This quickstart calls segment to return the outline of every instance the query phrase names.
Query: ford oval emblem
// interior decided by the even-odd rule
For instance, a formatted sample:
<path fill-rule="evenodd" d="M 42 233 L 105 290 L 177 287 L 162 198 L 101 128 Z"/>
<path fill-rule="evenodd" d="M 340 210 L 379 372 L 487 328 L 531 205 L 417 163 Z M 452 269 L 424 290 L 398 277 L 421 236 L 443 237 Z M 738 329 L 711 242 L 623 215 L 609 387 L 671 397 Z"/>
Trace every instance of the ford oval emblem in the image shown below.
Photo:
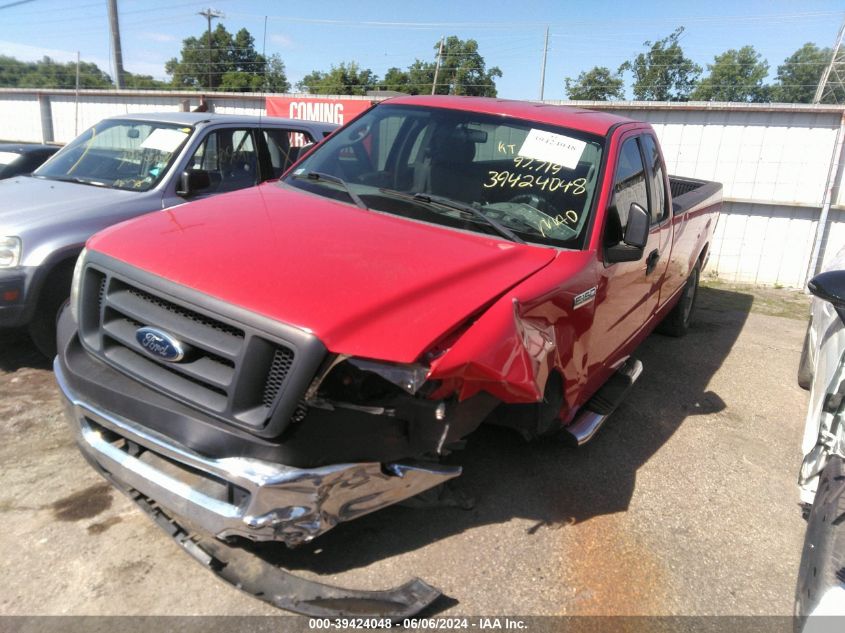
<path fill-rule="evenodd" d="M 136 330 L 135 336 L 136 340 L 146 353 L 154 358 L 169 362 L 178 362 L 184 358 L 186 351 L 185 347 L 181 342 L 170 335 L 160 330 L 150 327 L 143 327 Z"/>

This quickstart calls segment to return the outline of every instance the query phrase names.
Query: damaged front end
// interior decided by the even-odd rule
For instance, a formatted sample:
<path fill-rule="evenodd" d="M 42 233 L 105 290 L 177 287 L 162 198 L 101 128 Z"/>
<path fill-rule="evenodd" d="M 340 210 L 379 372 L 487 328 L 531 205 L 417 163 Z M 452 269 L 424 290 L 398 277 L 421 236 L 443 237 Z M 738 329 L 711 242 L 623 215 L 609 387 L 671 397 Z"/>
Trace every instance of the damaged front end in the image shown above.
<path fill-rule="evenodd" d="M 238 544 L 239 537 L 253 541 L 277 541 L 294 548 L 340 524 L 409 498 L 460 475 L 461 468 L 424 462 L 365 462 L 298 468 L 247 457 L 210 458 L 129 420 L 98 409 L 82 401 L 69 385 L 60 359 L 53 364 L 68 416 L 74 428 L 77 442 L 86 460 L 117 488 L 127 495 L 189 554 L 228 583 L 278 607 L 308 616 L 358 616 L 386 618 L 395 621 L 417 614 L 437 599 L 441 593 L 417 577 L 394 589 L 371 591 L 350 590 L 296 577 Z"/>
<path fill-rule="evenodd" d="M 55 368 L 57 381 L 66 400 L 69 418 L 75 422 L 76 440 L 84 454 L 116 479 L 220 539 L 238 536 L 254 541 L 281 541 L 290 546 L 297 546 L 309 541 L 337 525 L 401 501 L 460 475 L 461 468 L 419 463 L 353 463 L 307 468 L 298 468 L 247 457 L 210 458 L 176 443 L 160 434 L 85 404 L 75 396 L 66 383 L 61 365 L 57 362 Z"/>
<path fill-rule="evenodd" d="M 459 476 L 462 468 L 438 463 L 450 446 L 476 428 L 497 404 L 496 399 L 484 393 L 460 402 L 455 396 L 432 397 L 440 383 L 429 379 L 429 368 L 421 364 L 396 364 L 329 354 L 313 339 L 250 317 L 231 323 L 214 308 L 175 299 L 165 290 L 124 279 L 103 266 L 78 286 L 76 310 L 64 310 L 59 322 L 59 354 L 53 366 L 79 450 L 95 469 L 131 498 L 192 555 L 225 580 L 280 607 L 300 613 L 328 615 L 349 614 L 396 618 L 410 616 L 429 605 L 440 593 L 417 578 L 397 589 L 374 592 L 352 591 L 299 579 L 238 545 L 247 542 L 278 542 L 295 548 L 346 522 L 421 494 Z M 184 362 L 168 363 L 146 354 L 131 333 L 150 326 L 188 344 Z M 279 379 L 278 350 L 292 349 L 287 375 Z M 232 376 L 226 384 L 220 377 L 224 368 Z M 302 381 L 296 372 L 310 372 L 310 380 Z M 276 385 L 270 398 L 267 385 Z"/>

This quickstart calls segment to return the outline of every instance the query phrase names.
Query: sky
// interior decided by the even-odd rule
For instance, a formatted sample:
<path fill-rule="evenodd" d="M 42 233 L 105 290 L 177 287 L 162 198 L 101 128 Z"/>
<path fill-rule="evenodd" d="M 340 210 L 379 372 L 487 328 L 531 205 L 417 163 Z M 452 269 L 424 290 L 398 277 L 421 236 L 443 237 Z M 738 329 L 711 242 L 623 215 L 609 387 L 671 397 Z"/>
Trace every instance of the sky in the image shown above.
<path fill-rule="evenodd" d="M 488 67 L 498 66 L 504 75 L 496 81 L 499 97 L 519 99 L 539 99 L 545 31 L 550 29 L 544 92 L 545 99 L 565 99 L 564 80 L 598 65 L 613 69 L 644 50 L 643 42 L 664 38 L 680 25 L 685 28 L 680 42 L 686 55 L 704 67 L 725 50 L 751 44 L 769 63 L 771 80 L 779 64 L 806 42 L 832 47 L 845 17 L 845 3 L 830 1 L 743 0 L 610 2 L 599 0 L 587 2 L 524 0 L 516 2 L 465 0 L 386 1 L 358 0 L 308 2 L 237 0 L 117 0 L 125 69 L 167 80 L 164 65 L 169 58 L 178 57 L 183 38 L 202 35 L 208 23 L 198 12 L 209 7 L 223 12 L 222 23 L 233 33 L 245 26 L 254 37 L 258 51 L 281 56 L 292 85 L 314 70 L 326 71 L 340 62 L 355 62 L 381 76 L 392 66 L 405 68 L 418 58 L 433 61 L 440 36 L 456 35 L 462 39 L 475 39 Z M 83 60 L 93 62 L 113 76 L 106 0 L 0 0 L 0 54 L 33 61 L 47 55 L 59 61 L 74 61 L 78 50 Z"/>

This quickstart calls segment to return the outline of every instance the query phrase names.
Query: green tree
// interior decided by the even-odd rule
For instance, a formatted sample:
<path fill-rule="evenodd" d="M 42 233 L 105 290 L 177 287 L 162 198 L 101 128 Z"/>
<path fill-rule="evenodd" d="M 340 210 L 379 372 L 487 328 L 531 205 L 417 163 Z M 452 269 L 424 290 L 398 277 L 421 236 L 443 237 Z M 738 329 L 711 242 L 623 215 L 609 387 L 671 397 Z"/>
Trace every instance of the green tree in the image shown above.
<path fill-rule="evenodd" d="M 184 40 L 179 59 L 173 58 L 166 63 L 165 68 L 171 79 L 172 86 L 181 88 L 218 89 L 233 91 L 253 91 L 266 90 L 276 92 L 287 92 L 289 87 L 283 64 L 278 56 L 272 56 L 269 60 L 255 50 L 254 39 L 246 28 L 241 29 L 234 35 L 228 32 L 223 24 L 218 24 L 209 37 L 206 31 L 199 37 L 189 37 Z"/>
<path fill-rule="evenodd" d="M 612 74 L 607 67 L 595 67 L 588 71 L 582 71 L 576 79 L 565 77 L 565 90 L 569 99 L 603 101 L 624 99 L 624 81 L 618 74 Z"/>
<path fill-rule="evenodd" d="M 60 63 L 46 56 L 37 62 L 24 62 L 9 56 L 0 56 L 0 86 L 5 87 L 36 88 L 58 88 L 71 89 L 76 86 L 77 62 Z M 113 88 L 112 79 L 94 63 L 86 62 L 81 62 L 79 66 L 80 87 L 89 89 L 98 88 Z"/>
<path fill-rule="evenodd" d="M 409 73 L 397 67 L 390 67 L 380 83 L 380 87 L 385 90 L 398 91 L 416 95 L 418 93 L 410 93 L 409 84 Z"/>
<path fill-rule="evenodd" d="M 141 90 L 145 89 L 154 90 L 164 90 L 172 88 L 171 84 L 167 82 L 155 79 L 151 76 L 147 75 L 135 74 L 124 70 L 124 88 Z"/>
<path fill-rule="evenodd" d="M 473 39 L 461 40 L 456 36 L 449 36 L 444 43 L 440 69 L 439 68 L 436 94 L 470 95 L 495 97 L 497 93 L 495 79 L 502 77 L 502 71 L 497 67 L 493 67 L 487 70 L 484 58 L 479 54 L 477 42 Z M 435 49 L 439 51 L 440 42 L 436 42 Z"/>
<path fill-rule="evenodd" d="M 832 50 L 828 48 L 819 48 L 813 43 L 806 43 L 786 59 L 782 65 L 778 66 L 772 97 L 774 101 L 788 103 L 809 103 L 813 101 L 818 84 L 825 69 L 831 60 Z M 845 97 L 842 90 L 838 90 L 826 95 L 822 102 L 827 103 L 842 103 Z"/>
<path fill-rule="evenodd" d="M 619 68 L 619 72 L 631 71 L 634 76 L 633 92 L 636 99 L 652 101 L 687 101 L 702 68 L 685 56 L 678 41 L 685 28 L 679 27 L 670 35 L 654 42 L 647 41 L 643 44 L 649 50 L 636 56 L 634 60 L 624 62 Z"/>
<path fill-rule="evenodd" d="M 376 89 L 379 85 L 378 78 L 370 69 L 361 69 L 356 62 L 342 63 L 337 66 L 332 66 L 329 72 L 313 71 L 304 77 L 298 84 L 298 89 L 315 94 L 350 95 L 364 95 L 367 91 Z"/>
<path fill-rule="evenodd" d="M 398 91 L 413 95 L 420 94 L 430 94 L 434 78 L 435 63 L 417 59 L 406 71 L 395 67 L 389 69 L 380 84 L 383 89 Z M 444 93 L 446 88 L 443 86 Z"/>
<path fill-rule="evenodd" d="M 735 102 L 759 102 L 768 101 L 771 95 L 771 89 L 762 83 L 768 74 L 769 65 L 752 46 L 745 46 L 740 49 L 730 49 L 714 57 L 714 63 L 708 65 L 709 75 L 701 80 L 690 96 L 692 100 Z"/>

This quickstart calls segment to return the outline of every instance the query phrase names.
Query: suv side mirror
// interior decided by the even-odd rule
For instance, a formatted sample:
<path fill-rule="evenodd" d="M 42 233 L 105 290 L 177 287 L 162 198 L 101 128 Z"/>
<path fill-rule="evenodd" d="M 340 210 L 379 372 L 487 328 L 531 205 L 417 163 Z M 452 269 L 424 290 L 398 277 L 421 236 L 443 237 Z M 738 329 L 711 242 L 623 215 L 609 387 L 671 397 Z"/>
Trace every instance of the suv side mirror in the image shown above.
<path fill-rule="evenodd" d="M 631 203 L 629 210 L 626 228 L 622 243 L 617 244 L 606 248 L 606 262 L 613 263 L 640 260 L 643 256 L 649 233 L 649 215 L 643 207 L 636 203 Z"/>
<path fill-rule="evenodd" d="M 832 271 L 822 272 L 811 279 L 808 284 L 809 291 L 815 296 L 821 299 L 830 302 L 841 314 L 845 307 L 845 270 L 830 270 Z"/>
<path fill-rule="evenodd" d="M 180 177 L 180 186 L 175 193 L 182 197 L 190 197 L 205 189 L 208 189 L 211 185 L 211 181 L 209 173 L 206 170 L 193 169 L 183 171 Z"/>

